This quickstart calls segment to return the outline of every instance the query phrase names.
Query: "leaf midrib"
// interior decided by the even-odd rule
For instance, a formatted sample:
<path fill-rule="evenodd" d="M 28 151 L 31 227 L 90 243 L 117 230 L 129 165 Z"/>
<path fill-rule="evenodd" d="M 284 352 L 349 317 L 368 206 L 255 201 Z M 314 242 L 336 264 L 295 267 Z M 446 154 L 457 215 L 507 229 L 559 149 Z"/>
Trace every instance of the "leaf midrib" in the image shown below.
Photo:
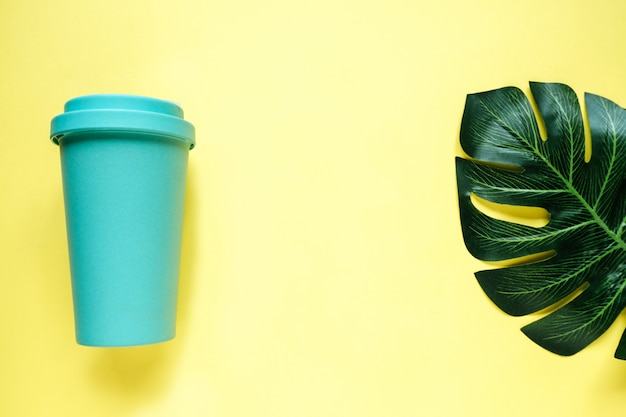
<path fill-rule="evenodd" d="M 562 182 L 566 188 L 580 203 L 588 212 L 592 218 L 618 246 L 622 250 L 626 251 L 626 244 L 619 235 L 610 229 L 610 228 L 598 214 L 595 206 L 592 207 L 580 193 L 573 186 L 572 182 L 563 176 L 559 171 L 545 156 L 539 149 L 527 140 L 517 131 L 506 123 L 481 100 L 482 107 L 497 120 L 504 129 L 515 135 L 516 139 L 521 141 L 539 157 Z M 592 318 L 576 328 L 560 334 L 548 337 L 548 339 L 554 339 L 563 338 L 590 325 L 603 316 L 608 309 L 613 305 L 624 290 L 626 286 L 626 278 L 614 294 Z M 572 147 L 570 154 L 570 176 L 573 176 L 573 163 L 572 159 L 573 151 Z M 604 189 L 605 185 L 608 180 L 608 172 L 597 200 L 599 202 Z M 614 159 L 615 158 L 611 158 L 611 170 Z M 615 146 L 615 139 L 612 144 Z"/>
<path fill-rule="evenodd" d="M 481 100 L 481 104 L 485 111 L 495 118 L 499 123 L 501 127 L 515 136 L 519 140 L 523 142 L 526 146 L 532 150 L 535 155 L 539 157 L 562 182 L 565 186 L 565 189 L 571 193 L 582 205 L 589 213 L 594 220 L 605 232 L 610 237 L 616 242 L 621 249 L 626 251 L 626 243 L 614 232 L 607 225 L 597 212 L 573 186 L 570 180 L 564 177 L 559 171 L 545 156 L 538 148 L 531 143 L 519 132 L 511 126 L 506 123 L 498 114 L 494 112 Z M 531 118 L 531 113 L 527 115 Z"/>

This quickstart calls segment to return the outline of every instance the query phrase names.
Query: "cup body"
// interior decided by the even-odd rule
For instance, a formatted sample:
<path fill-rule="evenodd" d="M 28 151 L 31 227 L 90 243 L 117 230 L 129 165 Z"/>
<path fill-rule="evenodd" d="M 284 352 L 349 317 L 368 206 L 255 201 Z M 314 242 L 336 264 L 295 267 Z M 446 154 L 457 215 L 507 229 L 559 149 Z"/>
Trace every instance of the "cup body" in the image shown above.
<path fill-rule="evenodd" d="M 60 148 L 67 232 L 71 270 L 76 338 L 79 344 L 91 346 L 130 346 L 161 342 L 172 339 L 175 335 L 176 312 L 187 166 L 189 150 L 194 143 L 175 136 L 148 129 L 107 128 L 84 128 L 71 130 L 52 136 Z"/>

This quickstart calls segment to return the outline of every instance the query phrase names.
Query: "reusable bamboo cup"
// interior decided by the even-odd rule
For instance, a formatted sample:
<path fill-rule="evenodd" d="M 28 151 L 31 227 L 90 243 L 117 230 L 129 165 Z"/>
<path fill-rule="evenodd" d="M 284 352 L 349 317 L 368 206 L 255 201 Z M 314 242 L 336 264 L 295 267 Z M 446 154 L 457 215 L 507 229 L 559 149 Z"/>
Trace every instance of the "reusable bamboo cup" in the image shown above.
<path fill-rule="evenodd" d="M 109 347 L 139 345 L 162 342 L 175 337 L 176 312 L 186 177 L 189 150 L 195 146 L 195 133 L 193 125 L 184 120 L 182 108 L 172 102 L 141 96 L 107 94 L 77 97 L 67 102 L 63 113 L 53 118 L 51 124 L 51 140 L 60 147 L 68 244 L 71 272 L 76 338 L 80 345 Z"/>

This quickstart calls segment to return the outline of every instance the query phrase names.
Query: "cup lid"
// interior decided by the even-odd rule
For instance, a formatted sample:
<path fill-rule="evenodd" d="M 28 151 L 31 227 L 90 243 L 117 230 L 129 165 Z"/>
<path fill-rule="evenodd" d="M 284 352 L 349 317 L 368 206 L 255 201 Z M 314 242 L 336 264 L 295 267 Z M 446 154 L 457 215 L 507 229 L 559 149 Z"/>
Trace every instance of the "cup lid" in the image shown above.
<path fill-rule="evenodd" d="M 120 94 L 98 94 L 76 97 L 66 102 L 63 113 L 54 117 L 51 122 L 50 140 L 58 145 L 63 136 L 70 133 L 107 130 L 116 131 L 126 131 L 159 134 L 182 140 L 188 143 L 191 150 L 195 145 L 195 130 L 193 125 L 184 119 L 182 108 L 174 102 L 143 96 Z"/>

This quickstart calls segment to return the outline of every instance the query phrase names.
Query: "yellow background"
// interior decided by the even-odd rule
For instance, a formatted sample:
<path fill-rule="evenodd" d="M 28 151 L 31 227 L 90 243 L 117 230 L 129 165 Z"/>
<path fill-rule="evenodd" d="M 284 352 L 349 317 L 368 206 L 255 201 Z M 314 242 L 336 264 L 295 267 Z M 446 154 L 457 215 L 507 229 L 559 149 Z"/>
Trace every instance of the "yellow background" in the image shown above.
<path fill-rule="evenodd" d="M 510 318 L 489 303 L 472 274 L 487 266 L 465 252 L 458 219 L 454 163 L 465 94 L 514 84 L 528 91 L 527 81 L 557 81 L 626 104 L 626 3 L 621 1 L 383 0 L 252 1 L 6 0 L 0 4 L 0 415 L 4 417 L 57 416 L 377 417 L 440 416 L 623 416 L 626 405 L 626 363 L 612 357 L 626 320 L 623 315 L 605 336 L 575 357 L 561 358 L 539 348 L 517 329 L 536 317 Z M 171 342 L 146 347 L 107 349 L 79 347 L 74 340 L 58 149 L 47 140 L 50 120 L 70 97 L 104 92 L 141 94 L 178 101 L 197 130 L 197 147 L 190 155 L 177 339 Z"/>

